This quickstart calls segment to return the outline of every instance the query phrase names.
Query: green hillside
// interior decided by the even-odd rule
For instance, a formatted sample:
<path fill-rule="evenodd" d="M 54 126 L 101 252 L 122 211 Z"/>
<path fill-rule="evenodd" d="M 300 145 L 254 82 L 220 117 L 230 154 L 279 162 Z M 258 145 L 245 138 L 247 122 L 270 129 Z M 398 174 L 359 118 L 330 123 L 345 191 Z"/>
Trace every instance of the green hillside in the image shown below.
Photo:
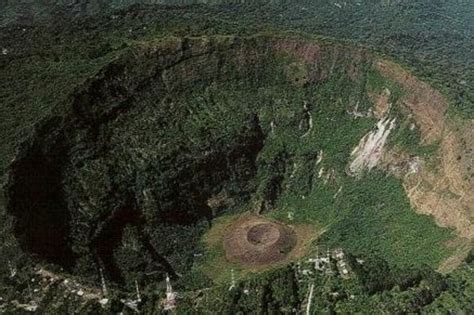
<path fill-rule="evenodd" d="M 472 259 L 471 216 L 472 152 L 470 138 L 474 106 L 473 5 L 467 2 L 423 1 L 262 1 L 257 3 L 242 1 L 148 1 L 34 3 L 0 5 L 2 25 L 0 35 L 0 171 L 2 175 L 0 246 L 0 313 L 80 314 L 165 313 L 163 301 L 167 275 L 178 294 L 173 312 L 181 314 L 320 313 L 469 313 L 474 309 Z M 267 226 L 281 224 L 294 233 L 296 242 L 276 250 L 287 258 L 260 265 L 251 257 L 233 261 L 225 240 L 248 215 L 257 218 L 255 237 L 259 251 L 281 235 Z M 320 271 L 310 259 L 329 258 Z M 242 237 L 253 247 L 250 234 Z"/>

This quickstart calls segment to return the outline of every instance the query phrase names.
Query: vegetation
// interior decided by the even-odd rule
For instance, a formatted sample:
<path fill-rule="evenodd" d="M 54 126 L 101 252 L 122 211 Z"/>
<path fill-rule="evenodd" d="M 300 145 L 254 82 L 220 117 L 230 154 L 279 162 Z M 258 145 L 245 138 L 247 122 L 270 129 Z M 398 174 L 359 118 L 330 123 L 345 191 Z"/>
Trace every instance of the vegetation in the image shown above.
<path fill-rule="evenodd" d="M 421 146 L 419 132 L 411 127 L 413 120 L 396 106 L 404 90 L 378 73 L 366 48 L 400 61 L 452 98 L 451 114 L 471 119 L 474 114 L 474 92 L 469 84 L 474 77 L 472 25 L 473 4 L 466 2 L 424 1 L 384 1 L 344 2 L 299 0 L 295 1 L 211 1 L 213 5 L 179 6 L 202 1 L 158 1 L 163 5 L 137 5 L 127 8 L 132 1 L 116 1 L 70 8 L 23 4 L 0 7 L 2 23 L 0 38 L 0 175 L 15 169 L 11 159 L 32 163 L 31 170 L 42 174 L 42 159 L 24 148 L 39 147 L 53 157 L 57 138 L 66 143 L 66 161 L 56 160 L 65 170 L 56 179 L 64 189 L 64 207 L 70 210 L 69 247 L 76 257 L 72 267 L 59 266 L 50 258 L 30 249 L 18 231 L 14 232 L 25 250 L 40 257 L 25 255 L 12 235 L 17 222 L 29 217 L 28 229 L 45 232 L 52 207 L 49 202 L 30 203 L 44 211 L 16 215 L 13 225 L 5 203 L 12 201 L 11 190 L 0 196 L 0 215 L 2 220 L 0 258 L 0 294 L 5 300 L 26 303 L 37 296 L 30 282 L 38 272 L 31 267 L 36 264 L 92 287 L 100 286 L 101 279 L 97 266 L 102 265 L 111 290 L 107 306 L 62 297 L 63 286 L 53 285 L 41 301 L 40 311 L 46 314 L 57 312 L 107 313 L 123 311 L 121 299 L 134 297 L 136 282 L 143 291 L 140 309 L 151 314 L 160 311 L 165 274 L 180 276 L 173 284 L 180 293 L 179 313 L 296 313 L 306 308 L 310 285 L 315 285 L 312 313 L 354 312 L 419 313 L 473 311 L 474 278 L 471 257 L 454 273 L 442 276 L 433 270 L 455 250 L 445 245 L 455 234 L 434 224 L 430 217 L 414 214 L 399 179 L 375 170 L 354 179 L 346 173 L 351 151 L 377 121 L 374 117 L 355 117 L 347 112 L 355 106 L 364 113 L 374 105 L 369 95 L 390 89 L 391 114 L 399 123 L 389 139 L 389 145 L 401 147 L 411 154 L 429 157 L 437 145 Z M 263 214 L 291 224 L 309 223 L 325 231 L 312 248 L 345 248 L 353 273 L 349 279 L 339 274 L 300 276 L 297 265 L 279 266 L 255 275 L 241 266 L 224 264 L 219 240 L 202 240 L 210 226 L 256 208 Z M 328 76 L 319 80 L 311 76 L 312 66 L 301 55 L 266 51 L 271 42 L 290 38 L 320 45 L 322 58 L 319 66 Z M 174 62 L 172 52 L 159 62 L 169 62 L 173 71 L 161 70 L 153 49 L 178 50 L 186 45 L 211 49 L 215 55 L 203 54 L 191 62 Z M 208 200 L 221 195 L 224 203 L 210 208 Z M 232 52 L 243 40 L 245 59 Z M 236 288 L 229 290 L 232 267 L 237 275 Z M 0 301 L 0 312 L 13 309 Z M 41 14 L 32 17 L 28 10 L 41 10 Z M 323 36 L 336 37 L 344 43 Z"/>
<path fill-rule="evenodd" d="M 423 0 L 409 1 L 405 0 L 397 1 L 381 0 L 338 2 L 323 0 L 300 0 L 296 1 L 280 0 L 245 1 L 221 0 L 210 1 L 188 0 L 179 1 L 171 0 L 128 0 L 100 2 L 86 5 L 78 5 L 72 10 L 73 14 L 91 15 L 129 6 L 133 4 L 145 4 L 145 6 L 134 6 L 135 14 L 125 14 L 127 22 L 123 30 L 116 29 L 117 33 L 134 37 L 148 35 L 158 31 L 178 32 L 183 35 L 230 33 L 245 33 L 249 34 L 270 29 L 288 30 L 329 36 L 367 46 L 404 62 L 418 74 L 452 97 L 454 112 L 473 118 L 473 92 L 471 88 L 474 72 L 474 65 L 472 60 L 473 42 L 473 32 L 472 15 L 474 11 L 474 5 L 468 1 L 431 1 Z M 60 12 L 62 1 L 56 1 L 59 6 L 53 11 L 51 4 L 43 5 L 31 0 L 31 4 L 7 5 L 6 10 L 2 10 L 4 22 L 15 20 L 15 17 L 28 16 L 18 21 L 29 23 Z M 188 4 L 204 3 L 217 5 L 195 5 L 192 9 L 173 6 L 169 9 L 155 4 Z M 127 33 L 131 26 L 133 35 Z M 36 15 L 31 12 L 43 12 Z"/>

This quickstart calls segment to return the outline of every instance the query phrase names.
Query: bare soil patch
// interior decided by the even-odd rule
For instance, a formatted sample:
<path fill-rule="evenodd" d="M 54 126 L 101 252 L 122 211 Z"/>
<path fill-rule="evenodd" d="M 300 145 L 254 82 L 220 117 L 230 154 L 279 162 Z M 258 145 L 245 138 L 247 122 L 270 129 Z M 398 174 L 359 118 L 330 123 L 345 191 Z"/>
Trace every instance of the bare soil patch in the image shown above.
<path fill-rule="evenodd" d="M 267 223 L 264 223 L 253 226 L 247 233 L 247 238 L 248 242 L 254 245 L 264 245 L 262 246 L 273 244 L 277 242 L 281 236 L 280 230 L 273 224 Z"/>
<path fill-rule="evenodd" d="M 377 119 L 381 119 L 384 118 L 389 111 L 392 105 L 389 101 L 389 100 L 391 93 L 387 88 L 382 91 L 382 92 L 378 94 L 374 93 L 369 93 L 368 95 L 369 97 L 372 101 L 374 103 L 373 114 Z"/>
<path fill-rule="evenodd" d="M 285 259 L 297 243 L 297 236 L 294 230 L 290 227 L 281 223 L 260 216 L 252 215 L 246 215 L 241 217 L 226 228 L 226 232 L 223 239 L 223 244 L 225 252 L 226 258 L 229 261 L 246 265 L 266 265 L 276 263 Z"/>
<path fill-rule="evenodd" d="M 462 250 L 446 261 L 440 266 L 440 270 L 452 270 L 461 260 L 466 248 L 472 248 L 472 242 L 474 235 L 474 152 L 474 121 L 463 121 L 447 115 L 448 102 L 442 95 L 427 84 L 419 80 L 398 65 L 385 61 L 376 64 L 382 75 L 397 82 L 404 89 L 405 93 L 401 100 L 403 105 L 413 115 L 420 130 L 423 144 L 439 143 L 439 148 L 435 155 L 430 158 L 433 165 L 429 168 L 426 162 L 420 159 L 416 170 L 410 170 L 410 167 L 404 167 L 407 171 L 394 173 L 403 180 L 405 190 L 416 212 L 433 216 L 438 225 L 445 227 L 455 228 L 460 239 L 464 239 Z M 385 167 L 389 169 L 400 169 L 400 165 L 410 166 L 414 159 L 407 154 L 398 152 L 396 148 L 384 154 Z"/>
<path fill-rule="evenodd" d="M 474 246 L 474 241 L 464 238 L 458 237 L 447 244 L 448 247 L 452 248 L 456 248 L 455 253 L 443 261 L 441 263 L 438 269 L 439 272 L 444 273 L 449 273 L 455 269 L 465 260 L 469 253 L 471 248 Z"/>
<path fill-rule="evenodd" d="M 210 277 L 217 281 L 229 281 L 231 275 L 229 270 L 234 270 L 239 277 L 255 272 L 259 272 L 285 264 L 303 257 L 310 251 L 312 242 L 324 231 L 318 229 L 313 225 L 305 224 L 289 225 L 252 213 L 246 213 L 239 216 L 231 216 L 218 218 L 213 226 L 204 237 L 204 241 L 209 252 L 209 261 L 203 265 L 203 271 Z M 253 248 L 253 254 L 245 253 L 245 248 Z M 282 231 L 286 235 L 286 239 L 280 239 Z M 238 247 L 232 247 L 235 241 Z M 247 260 L 243 261 L 239 253 Z"/>
<path fill-rule="evenodd" d="M 446 119 L 445 115 L 448 107 L 446 100 L 440 93 L 432 88 L 426 83 L 421 81 L 398 65 L 394 63 L 386 61 L 381 61 L 376 65 L 381 74 L 398 83 L 406 93 L 402 98 L 402 102 L 404 107 L 411 111 L 416 120 L 421 132 L 423 142 L 429 144 L 434 142 L 441 138 L 446 128 Z"/>

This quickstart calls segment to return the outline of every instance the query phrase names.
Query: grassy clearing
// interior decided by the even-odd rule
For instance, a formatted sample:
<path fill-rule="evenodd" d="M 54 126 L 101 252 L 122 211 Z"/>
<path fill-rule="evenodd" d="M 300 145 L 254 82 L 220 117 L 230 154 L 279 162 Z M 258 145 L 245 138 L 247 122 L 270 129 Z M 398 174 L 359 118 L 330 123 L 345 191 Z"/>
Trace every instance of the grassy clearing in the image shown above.
<path fill-rule="evenodd" d="M 231 222 L 239 217 L 239 215 L 227 215 L 214 219 L 213 226 L 203 237 L 204 248 L 206 249 L 205 258 L 205 262 L 199 267 L 202 271 L 205 274 L 215 282 L 217 283 L 230 282 L 231 278 L 231 269 L 235 270 L 236 274 L 242 272 L 242 269 L 238 265 L 227 262 L 225 258 L 225 253 L 223 248 L 222 239 L 223 236 L 227 227 Z"/>

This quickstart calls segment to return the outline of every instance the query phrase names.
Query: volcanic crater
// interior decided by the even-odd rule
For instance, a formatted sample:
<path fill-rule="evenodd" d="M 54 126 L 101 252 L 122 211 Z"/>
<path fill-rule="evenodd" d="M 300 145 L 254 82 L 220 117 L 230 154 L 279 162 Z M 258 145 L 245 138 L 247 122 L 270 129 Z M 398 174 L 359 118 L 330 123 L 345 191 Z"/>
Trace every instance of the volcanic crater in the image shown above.
<path fill-rule="evenodd" d="M 273 221 L 263 217 L 254 215 L 245 215 L 228 226 L 223 241 L 226 257 L 229 261 L 246 265 L 258 266 L 272 264 L 284 260 L 295 246 L 297 242 L 297 237 L 295 231 L 290 227 L 276 221 Z"/>
<path fill-rule="evenodd" d="M 300 198 L 310 193 L 316 185 L 328 188 L 331 203 L 343 188 L 338 186 L 351 151 L 356 142 L 375 122 L 368 117 L 369 110 L 367 69 L 377 68 L 377 60 L 365 50 L 332 43 L 321 43 L 301 39 L 266 36 L 245 37 L 171 38 L 139 43 L 78 87 L 58 114 L 38 124 L 33 134 L 21 146 L 9 169 L 7 188 L 8 211 L 15 219 L 14 233 L 24 250 L 44 260 L 63 266 L 70 272 L 97 278 L 99 269 L 104 269 L 107 277 L 119 283 L 134 281 L 127 276 L 143 272 L 153 275 L 176 275 L 191 269 L 193 258 L 200 238 L 205 232 L 204 226 L 223 213 L 241 210 L 251 203 L 253 215 L 243 216 L 231 225 L 222 240 L 227 259 L 240 264 L 266 265 L 283 261 L 296 246 L 299 240 L 293 228 L 259 215 L 274 210 L 279 196 L 284 192 Z M 360 104 L 368 112 L 354 117 L 347 109 Z M 221 206 L 211 207 L 208 200 L 220 195 L 227 196 Z M 359 122 L 361 130 L 357 136 L 353 130 Z M 325 139 L 319 136 L 328 130 L 332 133 Z M 416 111 L 415 97 L 409 110 Z M 326 164 L 326 156 L 334 160 Z"/>

